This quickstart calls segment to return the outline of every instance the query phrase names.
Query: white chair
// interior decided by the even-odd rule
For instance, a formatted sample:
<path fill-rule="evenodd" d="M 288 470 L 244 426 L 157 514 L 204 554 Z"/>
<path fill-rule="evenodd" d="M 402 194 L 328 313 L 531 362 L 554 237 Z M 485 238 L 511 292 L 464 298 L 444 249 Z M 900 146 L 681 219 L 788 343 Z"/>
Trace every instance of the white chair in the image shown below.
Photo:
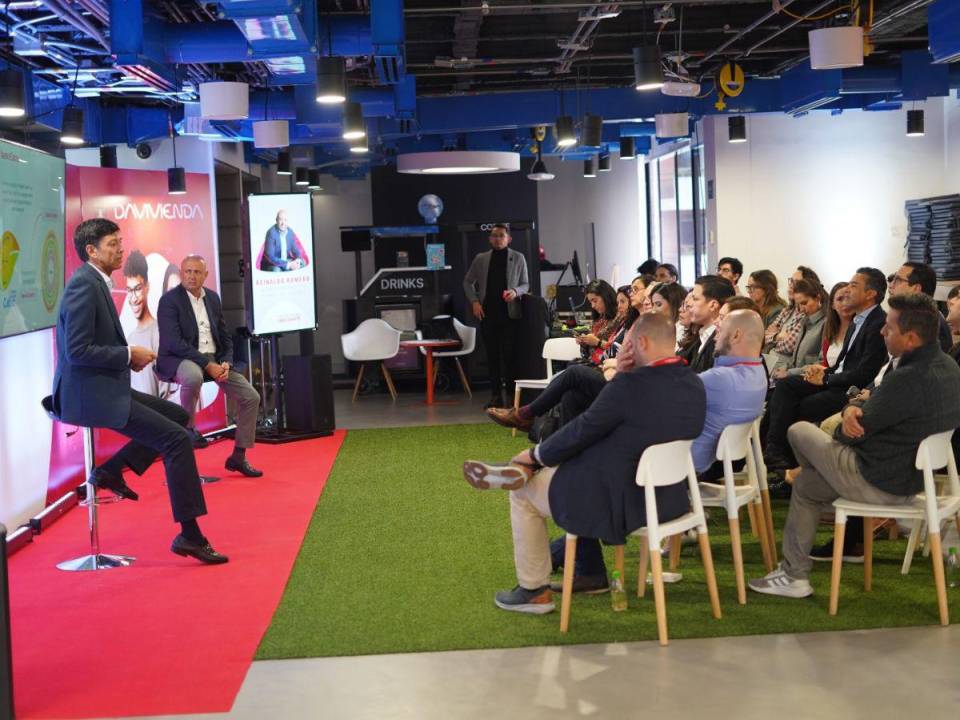
<path fill-rule="evenodd" d="M 712 491 L 703 498 L 703 506 L 723 508 L 727 511 L 735 572 L 738 602 L 742 605 L 746 603 L 746 590 L 743 564 L 739 512 L 739 508 L 750 504 L 754 505 L 754 515 L 762 519 L 755 524 L 760 542 L 765 565 L 769 571 L 772 567 L 766 523 L 757 476 L 754 451 L 750 438 L 756 423 L 751 422 L 727 426 L 720 435 L 716 458 L 724 464 L 724 483 L 701 483 L 702 487 Z M 732 461 L 746 459 L 747 485 L 736 485 Z"/>
<path fill-rule="evenodd" d="M 705 517 L 695 470 L 690 452 L 692 441 L 682 440 L 647 447 L 640 459 L 636 475 L 636 484 L 644 489 L 647 526 L 630 534 L 640 536 L 640 561 L 637 596 L 644 597 L 648 562 L 652 562 L 653 585 L 659 641 L 662 646 L 668 644 L 665 597 L 660 548 L 663 539 L 679 535 L 696 528 L 713 617 L 720 620 L 721 611 Z M 678 518 L 660 525 L 656 501 L 655 488 L 679 483 L 687 481 L 691 510 Z M 566 538 L 560 632 L 568 632 L 577 537 L 569 532 Z M 616 546 L 616 567 L 623 579 L 624 561 L 624 546 Z"/>
<path fill-rule="evenodd" d="M 553 361 L 572 361 L 581 358 L 581 350 L 580 346 L 573 337 L 563 337 L 561 338 L 550 338 L 545 341 L 542 352 L 542 356 L 546 363 L 547 378 L 537 379 L 520 379 L 515 381 L 514 409 L 519 409 L 522 389 L 545 389 L 554 376 Z M 514 428 L 511 435 L 516 436 L 516 429 Z"/>
<path fill-rule="evenodd" d="M 829 615 L 836 615 L 838 610 L 839 588 L 842 565 L 842 553 L 847 516 L 864 517 L 864 590 L 870 592 L 872 587 L 873 518 L 901 518 L 926 522 L 941 624 L 948 625 L 949 620 L 940 532 L 941 522 L 955 517 L 960 531 L 960 482 L 950 440 L 954 430 L 928 436 L 921 442 L 916 455 L 915 467 L 923 472 L 924 490 L 910 505 L 877 505 L 840 499 L 834 501 L 835 517 L 834 547 L 829 606 Z M 933 470 L 946 466 L 948 471 L 950 494 L 937 497 Z"/>
<path fill-rule="evenodd" d="M 395 329 L 382 319 L 366 319 L 352 332 L 341 335 L 341 342 L 344 355 L 347 360 L 361 363 L 352 398 L 355 403 L 364 372 L 365 362 L 378 361 L 392 398 L 396 400 L 397 394 L 392 377 L 383 361 L 394 357 L 398 354 L 401 332 Z"/>
<path fill-rule="evenodd" d="M 440 359 L 445 358 L 453 358 L 455 362 L 462 383 L 468 397 L 472 398 L 472 392 L 467 378 L 460 362 L 459 358 L 473 353 L 475 349 L 477 328 L 463 324 L 453 317 L 453 324 L 461 342 L 461 348 L 457 350 L 443 351 L 434 351 L 433 356 L 436 361 L 434 365 L 434 382 L 439 369 Z M 426 350 L 420 347 L 421 354 L 426 355 Z"/>

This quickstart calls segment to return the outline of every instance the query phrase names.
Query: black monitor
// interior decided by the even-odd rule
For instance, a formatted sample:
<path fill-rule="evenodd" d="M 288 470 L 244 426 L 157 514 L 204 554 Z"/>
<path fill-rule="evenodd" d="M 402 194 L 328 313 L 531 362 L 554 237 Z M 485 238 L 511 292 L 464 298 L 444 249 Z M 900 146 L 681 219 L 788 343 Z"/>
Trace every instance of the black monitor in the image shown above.
<path fill-rule="evenodd" d="M 576 285 L 583 286 L 584 284 L 583 278 L 579 262 L 577 251 L 575 249 L 571 263 L 571 269 Z"/>

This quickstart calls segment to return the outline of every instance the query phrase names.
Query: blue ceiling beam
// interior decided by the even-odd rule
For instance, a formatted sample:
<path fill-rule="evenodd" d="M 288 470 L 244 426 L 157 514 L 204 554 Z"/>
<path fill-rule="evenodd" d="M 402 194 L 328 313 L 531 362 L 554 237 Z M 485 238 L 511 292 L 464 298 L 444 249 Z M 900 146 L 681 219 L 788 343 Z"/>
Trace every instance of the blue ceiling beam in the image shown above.
<path fill-rule="evenodd" d="M 938 0 L 928 7 L 928 41 L 930 52 L 935 63 L 950 63 L 960 60 L 960 4 L 955 0 Z"/>

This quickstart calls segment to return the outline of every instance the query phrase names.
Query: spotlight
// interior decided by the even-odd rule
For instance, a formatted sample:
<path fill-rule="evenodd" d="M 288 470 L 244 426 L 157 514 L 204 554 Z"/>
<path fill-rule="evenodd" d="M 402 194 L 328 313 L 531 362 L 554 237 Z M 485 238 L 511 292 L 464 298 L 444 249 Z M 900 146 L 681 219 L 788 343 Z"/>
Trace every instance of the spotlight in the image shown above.
<path fill-rule="evenodd" d="M 350 145 L 349 149 L 351 153 L 358 154 L 364 154 L 370 151 L 366 139 L 361 139 L 351 144 Z"/>
<path fill-rule="evenodd" d="M 309 184 L 309 177 L 308 168 L 298 167 L 295 172 L 295 185 L 303 187 L 307 187 Z"/>
<path fill-rule="evenodd" d="M 80 145 L 84 143 L 84 115 L 81 107 L 70 106 L 64 109 L 60 138 L 61 144 L 72 145 Z"/>
<path fill-rule="evenodd" d="M 345 60 L 341 57 L 318 57 L 317 62 L 316 101 L 322 104 L 339 104 L 345 102 L 346 98 Z"/>
<path fill-rule="evenodd" d="M 747 142 L 747 137 L 745 117 L 743 116 L 728 117 L 728 141 L 731 143 L 743 143 Z"/>
<path fill-rule="evenodd" d="M 633 48 L 633 56 L 635 79 L 635 90 L 640 91 L 647 91 L 661 88 L 664 84 L 662 64 L 659 48 L 655 45 L 646 45 Z"/>
<path fill-rule="evenodd" d="M 611 159 L 609 154 L 599 155 L 598 164 L 598 172 L 611 172 Z"/>
<path fill-rule="evenodd" d="M 602 141 L 602 132 L 603 120 L 601 116 L 586 113 L 583 120 L 580 146 L 597 147 L 601 145 Z"/>
<path fill-rule="evenodd" d="M 321 184 L 321 174 L 319 169 L 310 169 L 308 172 L 308 188 L 312 190 L 317 190 L 322 189 Z"/>
<path fill-rule="evenodd" d="M 103 168 L 117 168 L 117 150 L 116 146 L 110 145 L 105 145 L 100 147 L 99 151 L 100 159 L 100 166 Z"/>
<path fill-rule="evenodd" d="M 909 137 L 921 137 L 925 135 L 924 124 L 924 110 L 909 110 L 907 113 L 907 130 L 906 135 Z"/>
<path fill-rule="evenodd" d="M 569 147 L 574 145 L 577 141 L 572 117 L 564 115 L 557 118 L 555 126 L 558 147 Z"/>
<path fill-rule="evenodd" d="M 26 112 L 23 74 L 19 71 L 14 69 L 0 70 L 0 117 L 14 118 L 24 116 Z"/>
<path fill-rule="evenodd" d="M 168 194 L 173 195 L 181 195 L 186 193 L 186 186 L 185 171 L 183 167 L 172 167 L 167 169 L 168 179 Z"/>
<path fill-rule="evenodd" d="M 362 138 L 366 135 L 362 111 L 362 106 L 356 102 L 348 102 L 344 105 L 343 116 L 343 139 L 352 140 Z"/>
<path fill-rule="evenodd" d="M 808 39 L 810 54 L 810 65 L 813 70 L 839 69 L 864 66 L 864 34 L 863 27 L 857 25 L 822 28 L 808 31 Z"/>
<path fill-rule="evenodd" d="M 620 160 L 634 160 L 636 157 L 636 149 L 635 138 L 631 137 L 620 137 Z"/>
<path fill-rule="evenodd" d="M 595 158 L 591 157 L 584 161 L 584 167 L 583 176 L 586 178 L 596 178 L 596 173 Z"/>
<path fill-rule="evenodd" d="M 278 153 L 278 158 L 276 174 L 281 175 L 288 176 L 293 174 L 291 168 L 291 157 L 289 151 L 282 151 Z"/>

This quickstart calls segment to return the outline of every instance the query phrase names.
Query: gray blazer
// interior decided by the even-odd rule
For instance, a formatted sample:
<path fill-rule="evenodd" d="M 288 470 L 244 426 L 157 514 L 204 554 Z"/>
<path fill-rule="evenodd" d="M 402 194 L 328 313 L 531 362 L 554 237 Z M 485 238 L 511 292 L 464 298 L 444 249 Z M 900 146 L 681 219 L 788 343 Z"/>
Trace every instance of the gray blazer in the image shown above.
<path fill-rule="evenodd" d="M 792 357 L 778 356 L 786 361 L 782 364 L 778 363 L 774 366 L 787 368 L 790 375 L 800 375 L 804 366 L 814 364 L 820 364 L 822 359 L 822 335 L 825 318 L 825 310 L 822 309 L 805 319 L 801 335 Z"/>
<path fill-rule="evenodd" d="M 512 319 L 521 319 L 521 306 L 519 298 L 529 290 L 528 272 L 525 257 L 519 252 L 508 248 L 506 276 L 506 287 L 516 292 L 518 298 L 508 303 L 508 317 Z M 492 249 L 478 254 L 474 259 L 463 280 L 463 286 L 468 302 L 484 302 L 487 283 L 487 275 L 490 265 Z"/>

